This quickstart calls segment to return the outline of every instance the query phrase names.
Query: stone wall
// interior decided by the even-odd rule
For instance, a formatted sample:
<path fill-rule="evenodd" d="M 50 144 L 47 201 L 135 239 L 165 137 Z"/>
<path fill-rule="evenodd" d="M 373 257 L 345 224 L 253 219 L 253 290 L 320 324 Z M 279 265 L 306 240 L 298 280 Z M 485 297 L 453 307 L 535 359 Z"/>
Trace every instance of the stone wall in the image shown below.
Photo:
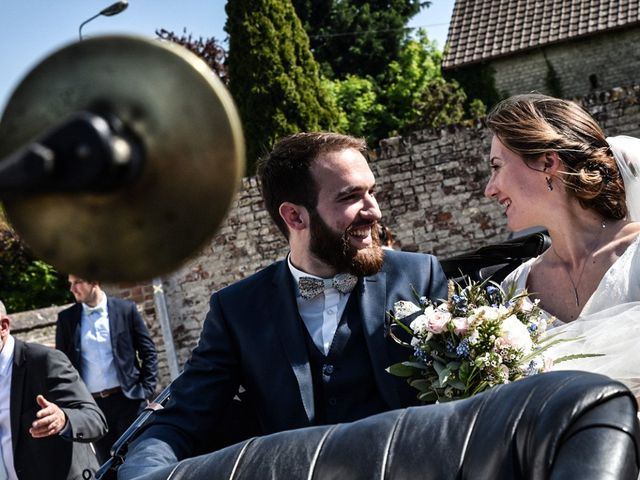
<path fill-rule="evenodd" d="M 490 146 L 490 135 L 481 123 L 473 126 L 453 127 L 436 131 L 427 130 L 383 141 L 378 152 L 372 155 L 371 167 L 378 181 L 378 196 L 385 223 L 393 232 L 399 248 L 409 251 L 429 252 L 444 258 L 506 238 L 508 234 L 502 209 L 494 202 L 483 197 L 483 192 L 489 173 L 487 158 Z M 211 293 L 252 273 L 286 255 L 287 245 L 264 210 L 255 178 L 244 179 L 233 206 L 220 230 L 200 253 L 187 261 L 180 269 L 162 280 L 179 363 L 183 365 L 197 341 L 208 307 L 208 301 Z M 583 103 L 610 135 L 623 134 L 640 136 L 640 86 L 596 92 L 584 98 Z M 153 305 L 153 291 L 150 285 L 142 286 L 113 286 L 107 290 L 117 295 L 134 299 L 153 334 L 159 349 L 161 364 L 161 386 L 170 382 L 162 337 Z M 37 312 L 14 315 L 14 331 L 21 337 L 52 344 L 52 321 L 44 321 L 41 329 L 31 327 L 19 315 L 47 317 Z"/>
<path fill-rule="evenodd" d="M 545 82 L 549 69 L 544 57 L 554 69 L 560 81 L 563 96 L 567 98 L 582 97 L 598 90 L 608 90 L 620 85 L 627 85 L 640 83 L 640 27 L 636 26 L 631 29 L 591 36 L 555 45 L 551 45 L 538 49 L 491 61 L 491 65 L 495 70 L 496 89 L 510 95 L 535 91 L 542 93 L 553 94 L 547 88 Z M 592 81 L 598 82 L 596 86 L 592 86 Z"/>
<path fill-rule="evenodd" d="M 158 368 L 161 387 L 166 385 L 170 380 L 169 368 L 161 329 L 157 317 L 154 303 L 153 288 L 152 284 L 140 284 L 138 285 L 103 285 L 104 290 L 110 295 L 114 295 L 135 302 L 139 313 L 147 326 L 158 350 Z M 72 305 L 67 304 L 32 311 L 10 314 L 12 322 L 11 327 L 11 332 L 15 337 L 26 341 L 39 343 L 55 348 L 55 331 L 58 312 Z"/>

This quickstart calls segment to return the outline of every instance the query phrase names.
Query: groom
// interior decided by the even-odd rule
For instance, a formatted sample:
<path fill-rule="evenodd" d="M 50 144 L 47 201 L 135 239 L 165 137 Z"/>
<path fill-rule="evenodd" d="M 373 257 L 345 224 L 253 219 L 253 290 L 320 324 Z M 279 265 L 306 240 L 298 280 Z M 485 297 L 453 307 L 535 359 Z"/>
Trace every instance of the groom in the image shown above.
<path fill-rule="evenodd" d="M 401 379 L 388 374 L 384 368 L 407 357 L 408 352 L 385 334 L 385 317 L 396 301 L 413 298 L 412 289 L 433 299 L 446 297 L 446 279 L 436 259 L 430 255 L 382 250 L 377 230 L 381 215 L 375 195 L 375 180 L 365 158 L 367 150 L 364 140 L 334 133 L 300 133 L 281 140 L 260 166 L 259 172 L 264 202 L 274 222 L 290 243 L 288 256 L 247 278 L 213 294 L 199 343 L 181 376 L 172 384 L 171 398 L 165 409 L 156 412 L 149 426 L 131 446 L 126 460 L 119 472 L 119 479 L 133 478 L 156 467 L 199 454 L 224 420 L 239 385 L 244 387 L 245 404 L 257 419 L 257 435 L 315 425 L 347 422 L 415 403 L 415 392 Z"/>

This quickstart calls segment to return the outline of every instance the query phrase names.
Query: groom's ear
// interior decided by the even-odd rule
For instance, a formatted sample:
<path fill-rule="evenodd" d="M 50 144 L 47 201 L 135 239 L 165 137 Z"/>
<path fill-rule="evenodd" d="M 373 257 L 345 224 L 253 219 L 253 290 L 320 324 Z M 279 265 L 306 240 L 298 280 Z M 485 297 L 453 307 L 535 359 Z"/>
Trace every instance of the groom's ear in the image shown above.
<path fill-rule="evenodd" d="M 307 210 L 305 207 L 289 202 L 283 202 L 279 208 L 279 213 L 281 217 L 290 229 L 295 230 L 302 230 L 308 227 L 309 223 L 309 215 Z"/>

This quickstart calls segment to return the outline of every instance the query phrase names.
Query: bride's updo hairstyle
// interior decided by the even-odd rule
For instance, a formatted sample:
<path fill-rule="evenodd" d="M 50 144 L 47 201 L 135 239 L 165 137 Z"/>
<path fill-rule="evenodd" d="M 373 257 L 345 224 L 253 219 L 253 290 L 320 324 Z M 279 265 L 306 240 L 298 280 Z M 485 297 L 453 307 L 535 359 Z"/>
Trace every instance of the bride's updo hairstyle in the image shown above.
<path fill-rule="evenodd" d="M 509 150 L 522 157 L 529 167 L 534 161 L 547 152 L 556 152 L 564 165 L 564 170 L 556 177 L 565 185 L 567 192 L 575 197 L 583 208 L 592 209 L 609 219 L 624 219 L 627 215 L 624 185 L 618 167 L 601 128 L 589 114 L 575 103 L 539 94 L 525 94 L 510 97 L 497 104 L 487 116 L 487 126 Z"/>

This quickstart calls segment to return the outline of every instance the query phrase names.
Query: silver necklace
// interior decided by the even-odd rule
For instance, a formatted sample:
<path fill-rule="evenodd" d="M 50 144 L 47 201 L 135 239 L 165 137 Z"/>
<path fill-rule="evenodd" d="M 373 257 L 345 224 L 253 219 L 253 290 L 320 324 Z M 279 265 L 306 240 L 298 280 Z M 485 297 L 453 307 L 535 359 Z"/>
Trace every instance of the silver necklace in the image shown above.
<path fill-rule="evenodd" d="M 572 286 L 577 307 L 581 306 L 578 291 L 578 287 L 584 271 L 585 267 L 588 262 L 588 258 L 592 255 L 595 250 L 600 243 L 600 238 L 602 235 L 602 233 L 606 227 L 606 223 L 604 218 L 601 223 L 601 227 L 602 227 L 592 248 L 589 252 L 583 264 L 577 279 L 575 283 L 569 271 L 569 270 L 565 264 L 564 260 L 558 255 L 552 243 L 551 249 L 560 262 L 561 265 L 568 277 Z"/>

